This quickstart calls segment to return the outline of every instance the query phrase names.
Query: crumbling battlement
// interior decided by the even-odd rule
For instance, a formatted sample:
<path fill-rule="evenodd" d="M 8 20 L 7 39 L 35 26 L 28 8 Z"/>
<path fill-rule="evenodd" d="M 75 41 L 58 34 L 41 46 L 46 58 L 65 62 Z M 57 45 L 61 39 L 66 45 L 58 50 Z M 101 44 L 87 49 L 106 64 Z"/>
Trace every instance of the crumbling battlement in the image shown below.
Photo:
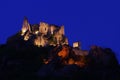
<path fill-rule="evenodd" d="M 29 24 L 28 20 L 29 19 L 25 18 L 24 19 L 21 31 L 21 36 L 23 36 L 25 41 L 27 41 L 31 39 L 33 35 L 35 37 L 33 41 L 34 45 L 38 46 L 38 47 L 42 46 L 43 47 L 47 45 L 54 45 L 52 46 L 58 45 L 62 45 L 67 44 L 68 46 L 68 40 L 66 36 L 65 35 L 64 28 L 63 24 L 60 28 L 60 26 L 52 25 L 49 24 L 44 22 L 40 22 L 40 24 L 35 24 L 33 25 Z"/>

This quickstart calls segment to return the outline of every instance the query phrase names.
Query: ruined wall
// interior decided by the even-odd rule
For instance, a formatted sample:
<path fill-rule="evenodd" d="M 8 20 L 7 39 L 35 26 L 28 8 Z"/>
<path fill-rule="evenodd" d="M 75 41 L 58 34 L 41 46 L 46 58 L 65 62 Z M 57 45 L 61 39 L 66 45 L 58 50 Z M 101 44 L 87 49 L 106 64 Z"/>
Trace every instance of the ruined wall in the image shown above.
<path fill-rule="evenodd" d="M 41 22 L 40 21 L 39 32 L 46 35 L 47 34 L 49 29 L 49 25 L 47 23 Z"/>
<path fill-rule="evenodd" d="M 42 47 L 46 46 L 47 42 L 43 37 L 43 34 L 42 36 L 38 36 L 34 41 L 34 45 L 38 46 L 38 47 L 42 46 Z"/>
<path fill-rule="evenodd" d="M 53 34 L 54 34 L 54 32 L 56 29 L 56 27 L 52 25 L 51 27 L 50 25 L 50 33 Z"/>
<path fill-rule="evenodd" d="M 24 40 L 27 41 L 30 37 L 30 36 L 29 32 L 27 32 L 24 37 Z"/>
<path fill-rule="evenodd" d="M 57 41 L 57 44 L 61 44 L 60 43 L 63 38 L 61 34 L 57 33 L 56 32 L 55 36 L 54 36 Z"/>
<path fill-rule="evenodd" d="M 68 45 L 69 44 L 68 39 L 69 38 L 65 38 L 65 42 L 62 44 L 67 44 Z"/>
<path fill-rule="evenodd" d="M 34 45 L 41 46 L 46 46 L 46 44 L 50 45 L 54 45 L 54 46 L 58 44 L 61 45 L 68 44 L 68 40 L 65 36 L 64 30 L 64 26 L 59 27 L 59 26 L 54 25 L 50 25 L 44 22 L 40 22 L 40 24 L 36 24 L 30 25 L 27 19 L 28 18 L 24 18 L 23 24 L 21 32 L 21 36 L 23 36 L 25 41 L 26 41 L 32 37 L 33 36 L 37 38 L 35 39 L 34 40 Z"/>
<path fill-rule="evenodd" d="M 61 26 L 59 30 L 59 34 L 64 35 L 65 34 L 64 31 L 64 26 Z"/>
<path fill-rule="evenodd" d="M 37 35 L 39 32 L 39 24 L 33 24 L 32 26 L 31 24 L 32 33 Z"/>
<path fill-rule="evenodd" d="M 22 30 L 20 31 L 22 31 L 21 35 L 23 36 L 25 33 L 25 32 L 29 30 L 29 32 L 31 32 L 30 25 L 27 19 L 28 18 L 24 18 L 23 25 L 22 26 Z"/>

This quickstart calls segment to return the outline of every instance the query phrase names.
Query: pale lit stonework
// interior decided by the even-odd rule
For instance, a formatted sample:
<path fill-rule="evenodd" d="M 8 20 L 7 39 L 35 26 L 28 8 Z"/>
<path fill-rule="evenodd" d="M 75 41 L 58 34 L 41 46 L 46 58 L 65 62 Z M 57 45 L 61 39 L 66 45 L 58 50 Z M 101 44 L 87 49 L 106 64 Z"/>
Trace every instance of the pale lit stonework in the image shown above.
<path fill-rule="evenodd" d="M 29 24 L 28 20 L 27 19 L 26 17 L 23 22 L 23 25 L 21 31 L 21 36 L 23 36 L 25 41 L 26 41 L 32 38 L 30 37 L 34 35 L 35 36 L 34 43 L 33 41 L 34 45 L 35 45 L 39 47 L 40 46 L 45 47 L 43 46 L 50 45 L 54 45 L 52 46 L 59 45 L 64 45 L 64 44 L 68 45 L 68 43 L 69 45 L 68 40 L 66 36 L 65 37 L 64 26 L 59 27 L 59 26 L 54 25 L 50 25 L 50 24 L 44 22 L 40 22 L 40 24 L 36 25 L 38 24 L 34 24 L 33 26 Z"/>

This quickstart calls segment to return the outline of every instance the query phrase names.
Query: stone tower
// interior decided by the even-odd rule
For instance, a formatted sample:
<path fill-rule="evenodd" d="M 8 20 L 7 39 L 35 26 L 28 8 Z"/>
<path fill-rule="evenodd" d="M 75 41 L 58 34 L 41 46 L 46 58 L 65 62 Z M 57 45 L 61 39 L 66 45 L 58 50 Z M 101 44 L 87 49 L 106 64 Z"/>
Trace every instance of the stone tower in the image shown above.
<path fill-rule="evenodd" d="M 60 43 L 63 38 L 63 37 L 59 32 L 55 34 L 55 38 L 57 42 L 57 44 L 61 44 Z"/>
<path fill-rule="evenodd" d="M 40 23 L 39 28 L 39 32 L 45 35 L 47 34 L 49 29 L 49 25 L 47 23 L 41 22 Z"/>
<path fill-rule="evenodd" d="M 50 32 L 53 36 L 55 29 L 56 31 L 56 27 L 53 25 L 51 25 L 50 28 Z"/>
<path fill-rule="evenodd" d="M 65 34 L 64 31 L 64 26 L 61 26 L 59 32 L 59 34 L 64 35 Z"/>
<path fill-rule="evenodd" d="M 27 18 L 25 17 L 24 16 L 23 26 L 22 24 L 22 28 L 21 32 L 22 30 L 21 35 L 23 36 L 27 31 L 31 32 L 30 24 L 29 23 Z"/>

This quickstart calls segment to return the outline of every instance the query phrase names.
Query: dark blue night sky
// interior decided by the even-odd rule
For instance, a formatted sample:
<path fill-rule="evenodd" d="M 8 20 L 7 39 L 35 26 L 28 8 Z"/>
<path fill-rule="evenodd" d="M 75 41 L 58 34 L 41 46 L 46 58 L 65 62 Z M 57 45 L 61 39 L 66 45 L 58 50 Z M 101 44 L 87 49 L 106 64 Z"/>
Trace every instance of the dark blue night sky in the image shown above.
<path fill-rule="evenodd" d="M 82 43 L 82 48 L 85 49 L 89 49 L 90 46 L 94 44 L 98 45 L 99 46 L 112 48 L 115 53 L 116 51 L 116 55 L 119 60 L 119 64 L 120 62 L 120 5 L 119 1 L 115 0 L 109 1 L 111 0 L 106 1 L 106 0 L 81 0 L 0 0 L 0 44 L 5 43 L 7 38 L 12 35 L 14 34 L 21 29 L 24 16 L 27 16 L 31 24 L 38 23 L 41 21 L 44 21 L 50 24 L 63 25 L 65 26 L 65 33 L 66 35 L 69 39 L 70 44 L 72 45 L 73 42 L 77 41 L 81 41 Z"/>

